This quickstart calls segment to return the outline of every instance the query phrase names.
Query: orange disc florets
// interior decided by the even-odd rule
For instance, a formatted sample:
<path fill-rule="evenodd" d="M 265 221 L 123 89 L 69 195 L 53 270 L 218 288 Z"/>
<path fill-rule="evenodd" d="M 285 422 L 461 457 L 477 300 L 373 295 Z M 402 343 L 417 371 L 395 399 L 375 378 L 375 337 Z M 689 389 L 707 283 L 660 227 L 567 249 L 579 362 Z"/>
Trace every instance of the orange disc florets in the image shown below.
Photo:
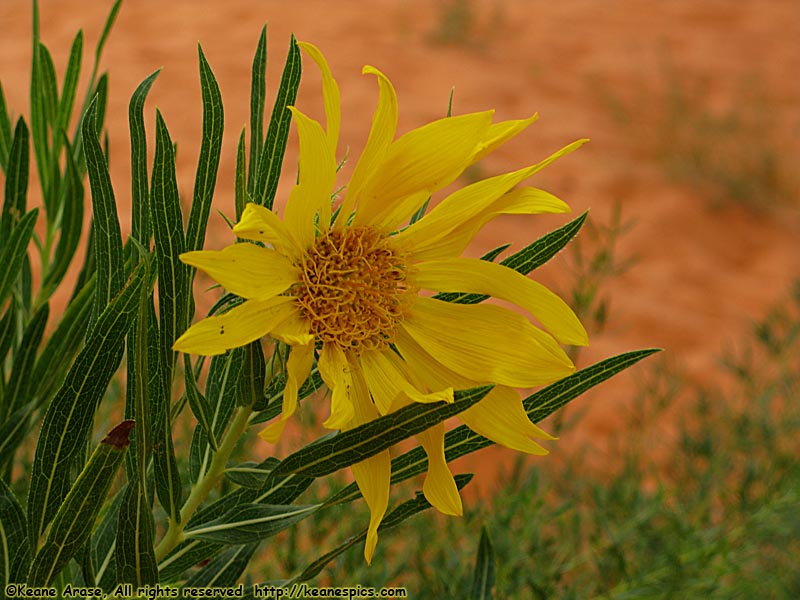
<path fill-rule="evenodd" d="M 385 347 L 392 339 L 414 292 L 408 285 L 406 259 L 385 236 L 372 227 L 355 227 L 329 231 L 316 240 L 315 245 L 309 250 L 301 267 L 303 281 L 294 292 L 302 313 L 311 323 L 311 332 L 319 342 L 336 344 L 344 350 L 360 351 Z"/>

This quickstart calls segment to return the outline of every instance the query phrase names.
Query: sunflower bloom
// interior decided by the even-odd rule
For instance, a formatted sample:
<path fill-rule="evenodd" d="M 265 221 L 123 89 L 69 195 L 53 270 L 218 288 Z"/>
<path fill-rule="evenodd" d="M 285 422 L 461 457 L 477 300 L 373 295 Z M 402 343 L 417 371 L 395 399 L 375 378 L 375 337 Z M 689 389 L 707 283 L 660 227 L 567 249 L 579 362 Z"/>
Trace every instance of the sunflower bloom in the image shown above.
<path fill-rule="evenodd" d="M 454 181 L 464 169 L 525 129 L 537 118 L 492 123 L 492 110 L 450 117 L 424 125 L 396 138 L 397 100 L 392 84 L 380 71 L 367 65 L 362 72 L 376 76 L 380 94 L 367 143 L 333 217 L 331 196 L 336 187 L 337 149 L 341 118 L 338 87 L 321 52 L 313 44 L 300 44 L 322 72 L 326 126 L 291 108 L 300 143 L 298 183 L 290 193 L 282 218 L 261 206 L 249 203 L 233 230 L 238 238 L 264 244 L 237 243 L 222 250 L 188 252 L 180 260 L 203 271 L 246 302 L 221 315 L 209 317 L 193 325 L 173 345 L 177 351 L 205 355 L 220 354 L 268 335 L 291 346 L 281 415 L 260 434 L 267 441 L 276 442 L 296 408 L 298 390 L 310 373 L 314 359 L 331 394 L 330 414 L 324 422 L 325 428 L 349 430 L 413 402 L 453 401 L 453 390 L 494 383 L 495 388 L 459 418 L 476 432 L 506 447 L 532 454 L 547 453 L 534 439 L 553 439 L 527 419 L 518 389 L 548 384 L 573 372 L 575 368 L 559 344 L 586 345 L 587 334 L 576 316 L 560 298 L 540 284 L 503 265 L 459 256 L 484 224 L 500 214 L 569 213 L 569 206 L 544 190 L 517 186 L 553 161 L 579 147 L 585 140 L 573 143 L 535 165 L 473 183 L 449 195 L 415 224 L 403 227 L 433 193 Z M 444 424 L 440 424 L 416 436 L 427 453 L 429 466 L 422 490 L 429 502 L 444 514 L 461 515 L 461 499 L 444 456 Z M 371 513 L 364 555 L 370 563 L 377 541 L 377 529 L 389 505 L 390 457 L 386 450 L 351 467 Z M 515 304 L 528 315 L 490 304 L 454 304 L 431 298 L 429 291 L 486 294 Z"/>

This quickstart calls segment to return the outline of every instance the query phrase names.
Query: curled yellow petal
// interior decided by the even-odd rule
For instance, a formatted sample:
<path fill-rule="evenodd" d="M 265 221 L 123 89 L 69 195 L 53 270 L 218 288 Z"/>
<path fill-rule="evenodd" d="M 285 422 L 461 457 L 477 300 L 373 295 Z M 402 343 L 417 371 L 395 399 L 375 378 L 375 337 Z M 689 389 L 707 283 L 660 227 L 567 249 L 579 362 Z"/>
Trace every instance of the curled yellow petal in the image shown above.
<path fill-rule="evenodd" d="M 536 165 L 483 180 L 465 187 L 451 194 L 416 223 L 396 236 L 399 243 L 404 243 L 419 253 L 435 249 L 444 242 L 453 231 L 492 210 L 492 206 L 515 186 L 544 168 L 557 159 L 577 149 L 588 140 L 579 140 L 561 149 Z"/>
<path fill-rule="evenodd" d="M 222 354 L 229 349 L 245 345 L 268 334 L 271 329 L 286 319 L 297 310 L 292 297 L 278 296 L 265 300 L 248 300 L 222 315 L 208 317 L 190 327 L 173 345 L 173 349 L 182 352 L 208 356 Z"/>
<path fill-rule="evenodd" d="M 272 423 L 259 433 L 260 437 L 270 443 L 277 443 L 289 418 L 294 414 L 297 406 L 298 392 L 299 388 L 309 375 L 312 366 L 315 346 L 311 343 L 303 346 L 295 346 L 291 349 L 287 363 L 287 380 L 283 393 L 282 412 L 278 420 Z"/>
<path fill-rule="evenodd" d="M 373 117 L 370 132 L 364 149 L 357 163 L 347 188 L 336 223 L 337 226 L 344 225 L 352 212 L 364 182 L 377 165 L 382 161 L 387 149 L 395 136 L 398 118 L 398 105 L 395 91 L 389 79 L 375 67 L 365 66 L 361 74 L 372 74 L 376 76 L 379 86 L 379 101 Z"/>
<path fill-rule="evenodd" d="M 320 229 L 327 229 L 331 216 L 331 194 L 335 180 L 337 167 L 335 158 L 326 141 L 326 137 L 319 123 L 308 117 L 294 107 L 290 107 L 299 133 L 300 146 L 299 150 L 298 183 L 291 192 L 284 213 L 284 223 L 293 234 L 303 249 L 309 248 L 314 242 L 317 217 Z"/>
<path fill-rule="evenodd" d="M 424 393 L 419 391 L 409 380 L 406 367 L 402 364 L 402 360 L 390 349 L 366 352 L 359 358 L 366 382 L 378 409 L 381 414 L 386 414 L 398 409 L 409 401 L 425 403 L 441 401 L 453 402 L 453 388 L 449 387 L 432 393 Z"/>
<path fill-rule="evenodd" d="M 340 429 L 346 426 L 354 416 L 354 409 L 352 397 L 354 392 L 351 366 L 344 352 L 336 344 L 326 343 L 322 348 L 318 364 L 320 375 L 332 394 L 330 416 L 322 425 L 329 429 Z"/>
<path fill-rule="evenodd" d="M 438 361 L 462 376 L 482 382 L 492 382 L 515 387 L 531 387 L 550 383 L 574 372 L 574 365 L 552 337 L 532 325 L 521 315 L 501 307 L 487 304 L 459 305 L 419 296 L 401 327 Z"/>
<path fill-rule="evenodd" d="M 502 121 L 491 125 L 485 137 L 475 149 L 471 162 L 477 162 L 500 146 L 520 133 L 539 118 L 537 113 L 526 119 Z"/>
<path fill-rule="evenodd" d="M 354 221 L 355 225 L 377 225 L 391 229 L 392 224 L 384 222 L 388 214 L 398 215 L 396 203 L 402 203 L 408 217 L 417 208 L 418 196 L 424 192 L 430 194 L 454 181 L 468 165 L 474 149 L 491 124 L 492 110 L 441 119 L 406 133 L 390 145 L 380 165 L 376 165 L 369 177 L 364 183 Z M 402 202 L 411 196 L 414 201 Z"/>
<path fill-rule="evenodd" d="M 298 44 L 312 59 L 316 63 L 322 75 L 323 98 L 326 117 L 327 138 L 331 153 L 335 156 L 339 137 L 341 118 L 341 110 L 340 93 L 338 85 L 332 74 L 326 59 L 320 50 L 313 44 L 306 42 L 298 42 Z"/>
<path fill-rule="evenodd" d="M 303 249 L 288 227 L 276 214 L 262 206 L 254 203 L 247 203 L 240 220 L 233 228 L 233 232 L 238 238 L 269 243 L 277 250 L 287 255 L 291 258 L 299 261 L 303 255 Z"/>
<path fill-rule="evenodd" d="M 423 486 L 423 492 L 427 500 L 438 510 L 444 514 L 459 516 L 463 515 L 463 509 L 460 495 L 452 474 L 445 459 L 444 448 L 444 440 L 445 428 L 443 422 L 438 424 L 416 435 L 428 456 L 428 467 Z"/>
<path fill-rule="evenodd" d="M 227 247 L 219 251 L 192 251 L 180 255 L 181 261 L 205 272 L 230 292 L 247 299 L 264 300 L 283 292 L 299 278 L 298 269 L 283 255 L 273 250 L 246 243 L 239 243 Z"/>
<path fill-rule="evenodd" d="M 496 386 L 479 402 L 459 414 L 458 418 L 475 432 L 507 448 L 535 455 L 544 455 L 549 452 L 530 438 L 546 439 L 551 440 L 555 439 L 530 421 L 524 409 L 519 392 L 506 386 Z"/>
<path fill-rule="evenodd" d="M 416 264 L 415 283 L 422 288 L 445 292 L 461 292 L 485 294 L 514 303 L 528 311 L 561 343 L 576 345 L 588 345 L 588 336 L 583 326 L 571 308 L 558 296 L 541 284 L 528 278 L 514 270 L 499 264 L 472 258 L 448 258 Z"/>

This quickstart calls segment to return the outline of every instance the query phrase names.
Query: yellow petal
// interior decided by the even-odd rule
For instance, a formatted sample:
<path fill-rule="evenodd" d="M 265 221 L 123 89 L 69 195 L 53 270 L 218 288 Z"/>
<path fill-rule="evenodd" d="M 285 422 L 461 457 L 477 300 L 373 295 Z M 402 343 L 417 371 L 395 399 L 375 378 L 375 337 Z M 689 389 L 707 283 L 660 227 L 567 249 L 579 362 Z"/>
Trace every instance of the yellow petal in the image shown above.
<path fill-rule="evenodd" d="M 420 253 L 433 248 L 445 241 L 452 231 L 486 212 L 491 212 L 493 204 L 518 184 L 542 169 L 560 157 L 580 147 L 586 140 L 580 140 L 563 148 L 538 164 L 512 172 L 486 179 L 467 186 L 451 194 L 419 221 L 396 236 L 398 243 L 403 243 Z"/>
<path fill-rule="evenodd" d="M 337 220 L 336 225 L 341 227 L 346 222 L 353 210 L 356 199 L 360 193 L 363 183 L 372 172 L 376 165 L 382 161 L 386 151 L 393 139 L 396 131 L 398 116 L 398 105 L 395 91 L 390 81 L 383 73 L 371 66 L 365 66 L 361 74 L 372 74 L 376 76 L 379 86 L 379 99 L 377 107 L 373 116 L 371 128 L 366 145 L 357 163 L 347 189 Z"/>
<path fill-rule="evenodd" d="M 438 424 L 416 435 L 428 457 L 428 467 L 423 486 L 423 492 L 427 500 L 442 513 L 455 516 L 462 516 L 463 510 L 460 495 L 452 474 L 445 459 L 444 448 L 444 440 L 445 428 L 443 422 Z"/>
<path fill-rule="evenodd" d="M 450 258 L 424 262 L 417 265 L 414 282 L 422 288 L 437 291 L 485 294 L 514 303 L 528 311 L 561 343 L 584 346 L 588 344 L 588 336 L 583 326 L 571 308 L 559 297 L 544 286 L 528 278 L 512 269 L 499 264 L 472 258 Z"/>
<path fill-rule="evenodd" d="M 499 444 L 514 450 L 536 455 L 544 455 L 549 452 L 530 438 L 546 439 L 551 440 L 555 439 L 531 422 L 523 407 L 519 392 L 506 386 L 496 386 L 480 401 L 458 415 L 459 419 L 475 432 Z"/>
<path fill-rule="evenodd" d="M 265 300 L 248 300 L 223 315 L 208 317 L 190 327 L 173 345 L 173 349 L 182 352 L 209 356 L 222 354 L 229 349 L 242 346 L 266 335 L 274 327 L 286 319 L 297 310 L 292 297 L 278 296 Z"/>
<path fill-rule="evenodd" d="M 287 381 L 283 392 L 282 413 L 278 420 L 272 423 L 259 433 L 260 437 L 270 443 L 277 443 L 282 434 L 288 419 L 292 416 L 296 409 L 299 388 L 309 375 L 312 366 L 314 354 L 314 343 L 292 347 L 287 363 Z"/>
<path fill-rule="evenodd" d="M 364 185 L 354 221 L 356 225 L 382 225 L 387 214 L 396 212 L 394 204 L 408 197 L 426 192 L 430 194 L 454 181 L 468 165 L 477 144 L 485 135 L 491 123 L 492 110 L 441 119 L 411 131 L 400 137 L 388 148 L 381 164 L 377 165 Z M 405 202 L 408 216 L 417 208 Z"/>
<path fill-rule="evenodd" d="M 284 321 L 271 330 L 270 335 L 276 339 L 281 341 L 291 346 L 303 346 L 309 344 L 314 341 L 314 337 L 310 332 L 310 324 L 306 318 L 301 315 L 300 311 L 296 311 Z"/>
<path fill-rule="evenodd" d="M 354 464 L 351 468 L 357 484 L 370 510 L 370 518 L 364 552 L 366 563 L 371 564 L 372 559 L 378 539 L 378 528 L 387 510 L 389 495 L 389 485 L 391 473 L 391 461 L 389 452 L 385 450 L 361 462 Z"/>
<path fill-rule="evenodd" d="M 498 123 L 492 124 L 486 136 L 476 148 L 471 162 L 476 162 L 483 158 L 504 143 L 517 135 L 538 119 L 538 113 L 527 119 L 502 121 Z"/>
<path fill-rule="evenodd" d="M 378 538 L 377 530 L 387 509 L 390 489 L 391 461 L 389 451 L 385 450 L 375 455 L 351 466 L 351 468 L 359 488 L 370 510 L 370 518 L 364 552 L 367 563 L 371 563 Z M 371 421 L 379 416 L 370 396 L 363 374 L 356 365 L 352 370 L 351 377 L 353 396 L 353 417 L 344 429 L 350 429 Z"/>
<path fill-rule="evenodd" d="M 335 157 L 339 136 L 341 119 L 340 94 L 338 85 L 332 74 L 328 64 L 321 51 L 313 44 L 306 42 L 298 42 L 299 46 L 314 60 L 321 72 L 322 76 L 323 97 L 326 116 L 327 137 L 331 153 Z"/>
<path fill-rule="evenodd" d="M 360 358 L 360 362 L 366 382 L 378 409 L 381 414 L 387 414 L 407 404 L 408 400 L 416 402 L 426 403 L 442 401 L 453 402 L 453 388 L 449 387 L 433 393 L 423 393 L 410 383 L 407 373 L 407 369 L 400 358 L 391 349 L 380 351 L 364 352 Z"/>
<path fill-rule="evenodd" d="M 246 243 L 238 243 L 217 251 L 198 251 L 188 252 L 180 255 L 181 261 L 205 272 L 230 292 L 247 299 L 263 300 L 281 293 L 298 280 L 299 272 L 285 256 L 273 250 Z"/>
<path fill-rule="evenodd" d="M 422 261 L 459 256 L 469 244 L 484 225 L 492 219 L 501 214 L 538 214 L 569 213 L 570 209 L 568 205 L 548 192 L 534 188 L 527 187 L 508 192 L 489 205 L 476 215 L 468 219 L 450 231 L 447 236 L 434 244 L 430 244 L 414 249 L 414 260 Z"/>
<path fill-rule="evenodd" d="M 490 383 L 486 381 L 478 381 L 464 377 L 443 365 L 435 359 L 424 349 L 406 332 L 401 327 L 396 334 L 395 344 L 412 372 L 430 389 L 442 389 L 449 385 L 458 390 L 463 390 Z"/>
<path fill-rule="evenodd" d="M 514 387 L 531 387 L 550 383 L 572 373 L 574 365 L 552 337 L 533 326 L 524 316 L 501 307 L 487 304 L 459 305 L 419 296 L 401 326 L 429 353 L 442 364 L 465 377 L 479 381 L 497 383 Z"/>
<path fill-rule="evenodd" d="M 352 397 L 353 391 L 353 385 L 351 367 L 344 352 L 336 344 L 325 343 L 322 348 L 318 364 L 320 375 L 332 394 L 330 416 L 322 425 L 330 429 L 340 429 L 346 426 L 354 416 L 354 409 Z"/>
<path fill-rule="evenodd" d="M 262 206 L 254 203 L 247 203 L 240 220 L 233 228 L 233 232 L 238 238 L 264 242 L 270 244 L 277 250 L 287 255 L 296 262 L 302 259 L 304 250 L 284 223 L 280 220 L 276 214 Z"/>
<path fill-rule="evenodd" d="M 319 228 L 325 229 L 329 228 L 331 213 L 331 194 L 335 179 L 337 165 L 320 124 L 293 107 L 290 107 L 298 130 L 300 143 L 299 151 L 298 184 L 293 189 L 287 202 L 284 214 L 285 225 L 292 232 L 302 248 L 306 249 L 313 245 L 315 238 L 315 217 L 319 214 Z"/>

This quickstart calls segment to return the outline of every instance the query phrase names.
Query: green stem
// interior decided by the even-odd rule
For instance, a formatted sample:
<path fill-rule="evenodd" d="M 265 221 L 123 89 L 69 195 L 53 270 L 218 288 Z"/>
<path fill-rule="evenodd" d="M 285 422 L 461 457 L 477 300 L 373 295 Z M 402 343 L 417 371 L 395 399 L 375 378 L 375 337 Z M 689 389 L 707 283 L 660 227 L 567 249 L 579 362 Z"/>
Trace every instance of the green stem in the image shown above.
<path fill-rule="evenodd" d="M 196 482 L 181 510 L 181 517 L 180 522 L 170 521 L 167 532 L 155 549 L 155 556 L 157 561 L 162 560 L 171 550 L 185 539 L 183 532 L 186 525 L 200 505 L 217 485 L 224 472 L 227 462 L 237 443 L 246 431 L 251 413 L 250 407 L 238 406 L 234 417 L 219 446 L 206 473 Z"/>

